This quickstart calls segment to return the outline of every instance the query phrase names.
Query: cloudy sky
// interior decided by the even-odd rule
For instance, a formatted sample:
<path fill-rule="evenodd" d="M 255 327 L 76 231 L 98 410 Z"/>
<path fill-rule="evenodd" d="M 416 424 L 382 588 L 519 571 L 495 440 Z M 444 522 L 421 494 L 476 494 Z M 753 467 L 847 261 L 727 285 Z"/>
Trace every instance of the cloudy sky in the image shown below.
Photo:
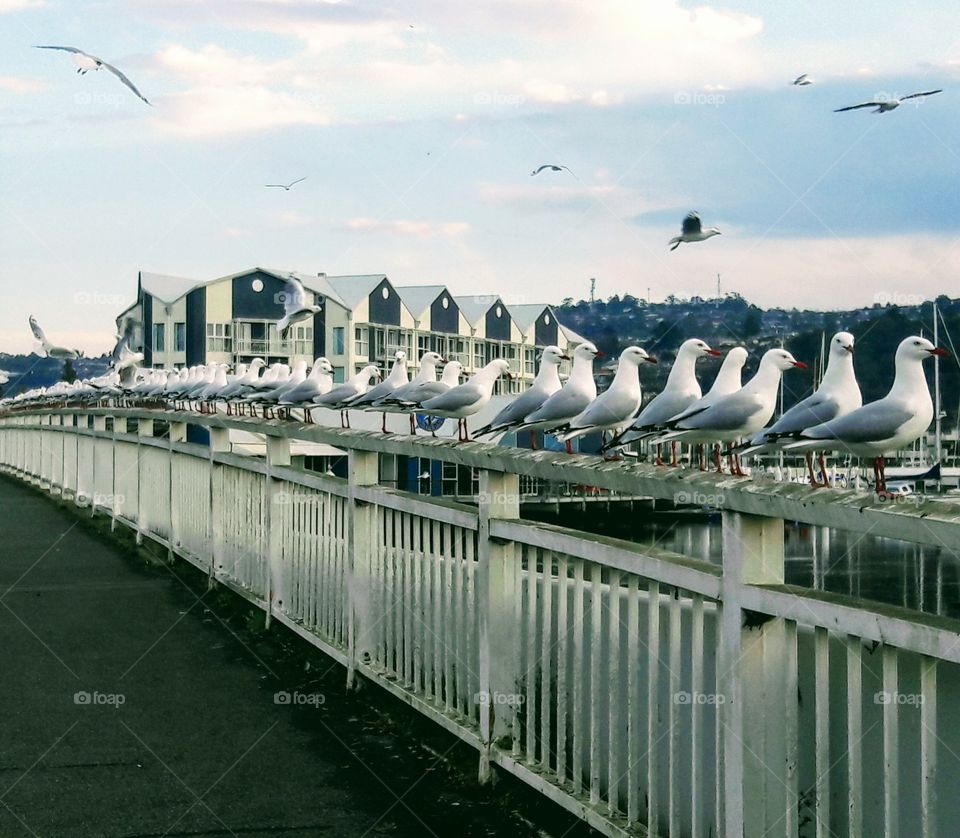
<path fill-rule="evenodd" d="M 376 3 L 351 0 L 0 0 L 0 350 L 29 351 L 27 316 L 35 312 L 53 339 L 97 353 L 111 344 L 113 316 L 132 301 L 138 269 L 207 279 L 256 265 L 329 273 L 387 273 L 398 284 L 446 282 L 455 292 L 495 292 L 527 302 L 586 296 L 592 276 L 600 294 L 708 294 L 721 282 L 760 304 L 823 308 L 960 293 L 960 244 L 956 203 L 960 187 L 960 41 L 952 2 L 781 2 L 645 0 L 488 0 L 472 4 L 417 0 Z M 144 105 L 106 71 L 78 76 L 65 53 L 30 49 L 33 44 L 75 45 L 121 67 L 155 105 Z M 880 116 L 864 111 L 834 114 L 836 106 L 941 87 L 944 93 Z M 666 243 L 691 208 L 725 235 L 670 253 Z M 528 174 L 544 161 L 564 163 L 575 173 Z M 808 71 L 817 84 L 793 89 L 788 81 Z M 307 175 L 291 192 L 262 188 Z"/>

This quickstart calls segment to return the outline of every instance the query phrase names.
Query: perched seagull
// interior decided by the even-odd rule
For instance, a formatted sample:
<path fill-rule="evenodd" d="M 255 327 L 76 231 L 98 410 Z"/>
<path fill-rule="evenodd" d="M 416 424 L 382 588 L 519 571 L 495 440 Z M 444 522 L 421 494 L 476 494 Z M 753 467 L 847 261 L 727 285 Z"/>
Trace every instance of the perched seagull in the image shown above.
<path fill-rule="evenodd" d="M 600 394 L 580 413 L 569 421 L 556 435 L 558 440 L 567 443 L 572 439 L 590 432 L 620 428 L 635 415 L 641 404 L 642 394 L 638 370 L 641 363 L 657 363 L 656 359 L 638 346 L 628 346 L 620 355 L 615 376 L 609 388 Z"/>
<path fill-rule="evenodd" d="M 349 428 L 349 412 L 350 402 L 366 393 L 371 379 L 375 380 L 380 378 L 380 373 L 376 365 L 370 364 L 363 368 L 346 382 L 333 388 L 325 394 L 317 396 L 312 400 L 313 404 L 332 409 L 339 409 L 341 413 L 341 424 L 343 428 Z"/>
<path fill-rule="evenodd" d="M 295 323 L 308 319 L 321 310 L 321 306 L 307 302 L 307 294 L 301 282 L 291 274 L 287 280 L 283 293 L 284 315 L 277 323 L 277 329 L 281 337 L 285 337 L 289 327 Z"/>
<path fill-rule="evenodd" d="M 907 337 L 899 344 L 895 357 L 895 377 L 892 387 L 886 396 L 827 422 L 805 429 L 793 435 L 797 441 L 785 446 L 785 450 L 795 451 L 832 449 L 845 451 L 859 457 L 872 457 L 877 493 L 885 493 L 885 455 L 911 444 L 923 434 L 932 421 L 934 409 L 922 364 L 927 358 L 934 356 L 948 357 L 950 353 L 921 337 Z"/>
<path fill-rule="evenodd" d="M 722 355 L 719 351 L 713 349 L 701 339 L 692 338 L 682 342 L 663 391 L 651 400 L 636 418 L 627 430 L 612 441 L 610 445 L 626 444 L 649 434 L 680 413 L 701 397 L 702 391 L 696 376 L 695 367 L 697 360 L 702 357 Z M 657 464 L 662 464 L 658 449 Z M 676 465 L 674 446 L 673 464 Z"/>
<path fill-rule="evenodd" d="M 497 379 L 502 375 L 508 378 L 512 378 L 509 368 L 509 361 L 502 359 L 495 359 L 478 371 L 466 382 L 456 386 L 444 393 L 421 403 L 422 410 L 432 415 L 458 419 L 458 438 L 460 442 L 470 441 L 466 418 L 478 412 L 491 400 L 493 387 Z"/>
<path fill-rule="evenodd" d="M 286 184 L 266 184 L 264 188 L 281 188 L 286 191 L 290 191 L 293 186 L 307 179 L 307 177 L 305 176 Z"/>
<path fill-rule="evenodd" d="M 942 88 L 929 91 L 916 93 L 900 97 L 893 97 L 889 99 L 874 101 L 870 101 L 837 109 L 833 112 L 842 112 L 865 108 L 875 108 L 874 113 L 882 113 L 894 110 L 900 106 L 903 101 L 933 95 L 942 92 Z"/>
<path fill-rule="evenodd" d="M 792 81 L 790 85 L 797 86 L 805 86 L 813 84 L 813 80 L 809 78 L 808 73 L 803 73 Z"/>
<path fill-rule="evenodd" d="M 862 397 L 853 366 L 854 336 L 847 332 L 839 332 L 831 340 L 827 369 L 819 387 L 814 393 L 796 404 L 788 410 L 770 427 L 755 435 L 741 455 L 749 454 L 780 447 L 781 437 L 831 420 L 849 413 L 862 406 Z M 807 452 L 807 465 L 812 487 L 820 485 L 814 475 L 811 452 Z M 820 466 L 822 473 L 826 476 L 826 468 L 821 455 Z"/>
<path fill-rule="evenodd" d="M 543 164 L 534 170 L 529 175 L 534 176 L 545 170 L 550 170 L 556 172 L 564 170 L 568 171 L 573 176 L 573 172 L 565 165 L 547 164 Z"/>
<path fill-rule="evenodd" d="M 117 68 L 99 58 L 74 47 L 50 45 L 38 45 L 33 48 L 65 51 L 73 54 L 73 61 L 79 74 L 84 75 L 91 70 L 99 71 L 103 66 L 112 73 L 139 98 L 147 104 L 152 105 L 128 78 Z"/>
<path fill-rule="evenodd" d="M 660 441 L 683 440 L 694 442 L 732 441 L 747 436 L 753 437 L 769 420 L 775 410 L 777 394 L 783 371 L 793 368 L 806 368 L 806 364 L 797 360 L 784 349 L 772 349 L 765 352 L 756 375 L 739 390 L 718 400 L 712 404 L 695 412 L 687 410 L 680 418 L 676 418 L 667 423 L 670 430 Z M 731 453 L 731 468 L 734 475 L 743 476 L 742 471 Z M 721 471 L 719 451 L 715 453 L 716 470 Z"/>
<path fill-rule="evenodd" d="M 49 357 L 61 360 L 74 359 L 78 359 L 82 354 L 79 350 L 69 349 L 51 344 L 40 326 L 32 314 L 29 318 L 29 325 L 34 336 L 40 344 L 38 353 L 45 357 Z"/>
<path fill-rule="evenodd" d="M 395 354 L 395 360 L 390 373 L 384 380 L 350 403 L 350 407 L 365 410 L 373 409 L 377 401 L 388 396 L 400 387 L 409 383 L 406 354 L 403 350 L 398 350 Z M 386 419 L 386 411 L 382 411 L 382 432 L 387 434 Z"/>
<path fill-rule="evenodd" d="M 680 243 L 689 243 L 700 242 L 710 238 L 716 235 L 721 235 L 721 231 L 715 227 L 709 227 L 704 230 L 702 227 L 701 219 L 696 211 L 691 211 L 683 220 L 680 236 L 672 238 L 669 242 L 671 251 L 676 249 Z"/>
<path fill-rule="evenodd" d="M 415 387 L 407 390 L 402 401 L 393 396 L 382 404 L 396 405 L 405 410 L 418 410 L 422 403 L 445 393 L 459 384 L 459 378 L 462 372 L 462 364 L 457 361 L 450 361 L 445 366 L 440 380 L 424 381 Z"/>
<path fill-rule="evenodd" d="M 565 385 L 551 396 L 536 410 L 527 415 L 517 429 L 542 430 L 548 431 L 565 425 L 597 398 L 597 389 L 593 374 L 593 360 L 603 355 L 592 342 L 586 341 L 578 346 L 573 353 L 573 367 Z M 566 444 L 568 453 L 573 453 L 569 440 Z"/>
<path fill-rule="evenodd" d="M 415 402 L 420 400 L 416 394 L 421 385 L 438 383 L 436 377 L 436 367 L 444 363 L 443 357 L 438 353 L 431 351 L 426 351 L 421 355 L 419 371 L 415 377 L 406 384 L 400 386 L 386 395 L 378 398 L 375 403 L 376 407 L 386 409 L 390 412 L 403 412 L 397 409 L 403 401 Z"/>
<path fill-rule="evenodd" d="M 475 436 L 505 433 L 522 424 L 525 417 L 542 406 L 545 401 L 562 388 L 559 373 L 559 366 L 562 360 L 571 360 L 558 346 L 546 346 L 542 354 L 540 367 L 532 385 L 498 412 L 490 423 L 474 432 Z M 531 447 L 535 448 L 536 432 L 531 430 Z"/>
<path fill-rule="evenodd" d="M 321 357 L 316 359 L 307 378 L 302 382 L 284 393 L 278 402 L 281 407 L 302 406 L 304 411 L 304 419 L 308 424 L 313 422 L 310 410 L 314 398 L 324 395 L 332 389 L 334 368 L 327 358 Z"/>

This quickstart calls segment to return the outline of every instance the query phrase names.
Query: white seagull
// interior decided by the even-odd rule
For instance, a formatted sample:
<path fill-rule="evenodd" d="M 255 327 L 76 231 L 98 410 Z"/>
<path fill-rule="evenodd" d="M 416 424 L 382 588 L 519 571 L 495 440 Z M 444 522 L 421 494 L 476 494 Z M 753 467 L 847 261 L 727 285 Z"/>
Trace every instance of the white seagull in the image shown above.
<path fill-rule="evenodd" d="M 932 421 L 934 409 L 922 364 L 927 358 L 934 356 L 948 357 L 950 353 L 920 336 L 907 337 L 899 344 L 895 357 L 895 377 L 892 387 L 886 396 L 832 420 L 806 429 L 796 434 L 797 441 L 785 446 L 785 450 L 843 450 L 860 457 L 872 457 L 877 493 L 885 493 L 885 455 L 911 444 L 923 434 Z"/>
<path fill-rule="evenodd" d="M 508 378 L 512 378 L 509 368 L 509 362 L 504 359 L 495 359 L 478 371 L 466 382 L 456 386 L 444 393 L 421 403 L 422 410 L 432 415 L 458 419 L 458 439 L 462 442 L 470 440 L 466 418 L 478 412 L 491 400 L 493 387 L 497 379 L 502 375 Z"/>
<path fill-rule="evenodd" d="M 279 400 L 279 404 L 284 407 L 298 405 L 303 407 L 305 422 L 312 423 L 312 416 L 310 410 L 313 399 L 331 391 L 333 384 L 333 366 L 326 357 L 319 357 L 315 361 L 307 378 L 302 382 L 284 393 Z"/>
<path fill-rule="evenodd" d="M 47 338 L 44 332 L 33 315 L 29 315 L 29 325 L 34 336 L 40 345 L 37 353 L 44 357 L 51 357 L 59 360 L 78 359 L 82 353 L 78 350 L 53 345 Z"/>
<path fill-rule="evenodd" d="M 791 83 L 791 85 L 796 86 L 805 86 L 813 84 L 813 80 L 809 78 L 808 73 L 804 73 L 795 78 Z"/>
<path fill-rule="evenodd" d="M 714 236 L 723 234 L 717 227 L 710 227 L 703 229 L 700 217 L 696 211 L 691 211 L 683 220 L 680 236 L 672 238 L 669 242 L 671 251 L 676 249 L 680 243 L 691 243 L 704 241 Z"/>
<path fill-rule="evenodd" d="M 696 376 L 695 367 L 698 358 L 709 356 L 721 356 L 720 352 L 711 348 L 706 342 L 696 338 L 691 338 L 681 343 L 663 391 L 656 396 L 647 404 L 627 430 L 612 441 L 609 447 L 628 443 L 648 434 L 687 408 L 703 394 Z M 662 464 L 658 448 L 657 465 Z M 673 464 L 676 465 L 674 446 Z"/>
<path fill-rule="evenodd" d="M 398 350 L 395 354 L 395 360 L 391 371 L 384 380 L 350 403 L 350 407 L 364 410 L 375 409 L 375 402 L 390 395 L 400 387 L 409 383 L 409 378 L 407 367 L 406 353 L 402 350 Z M 387 434 L 386 419 L 386 412 L 382 411 L 382 432 Z"/>
<path fill-rule="evenodd" d="M 266 184 L 264 188 L 281 188 L 286 191 L 290 191 L 293 186 L 307 179 L 307 177 L 305 176 L 291 182 L 288 184 Z"/>
<path fill-rule="evenodd" d="M 531 387 L 519 395 L 496 414 L 489 424 L 475 431 L 474 436 L 505 433 L 522 423 L 525 417 L 542 406 L 545 401 L 562 387 L 559 375 L 559 366 L 562 361 L 571 359 L 559 347 L 551 345 L 544 348 L 537 375 Z M 536 432 L 531 430 L 531 447 L 536 448 Z"/>
<path fill-rule="evenodd" d="M 79 74 L 84 75 L 91 70 L 97 71 L 104 67 L 112 73 L 139 98 L 147 104 L 152 105 L 130 80 L 130 79 L 117 68 L 99 58 L 74 47 L 50 45 L 38 45 L 33 48 L 65 51 L 73 54 L 73 61 Z"/>
<path fill-rule="evenodd" d="M 376 365 L 368 364 L 346 382 L 335 387 L 325 394 L 317 396 L 313 399 L 313 404 L 332 409 L 340 409 L 341 415 L 341 424 L 343 428 L 349 428 L 349 410 L 350 402 L 366 393 L 371 379 L 376 380 L 380 378 L 380 372 Z"/>
<path fill-rule="evenodd" d="M 642 393 L 638 370 L 641 363 L 657 363 L 656 359 L 638 346 L 628 346 L 620 355 L 615 376 L 609 388 L 600 394 L 580 413 L 572 419 L 556 433 L 557 439 L 565 443 L 577 437 L 593 431 L 603 431 L 621 427 L 635 415 L 641 404 Z"/>
<path fill-rule="evenodd" d="M 929 91 L 916 93 L 901 97 L 879 98 L 875 101 L 870 101 L 851 106 L 835 109 L 834 112 L 844 112 L 864 108 L 875 108 L 874 113 L 884 113 L 894 110 L 900 106 L 902 102 L 907 100 L 929 96 L 942 92 L 942 88 Z"/>
<path fill-rule="evenodd" d="M 667 424 L 671 430 L 659 441 L 683 440 L 694 442 L 732 441 L 747 436 L 751 437 L 767 423 L 773 414 L 782 373 L 791 368 L 806 368 L 806 364 L 797 360 L 784 349 L 771 349 L 765 353 L 754 377 L 738 391 L 719 399 L 711 405 L 696 411 L 687 411 Z M 744 474 L 731 453 L 731 472 L 739 476 Z M 722 470 L 718 451 L 715 456 L 717 471 Z"/>
<path fill-rule="evenodd" d="M 597 389 L 593 374 L 593 360 L 603 355 L 592 342 L 586 341 L 576 347 L 573 353 L 573 367 L 565 385 L 551 396 L 536 410 L 525 417 L 518 429 L 541 430 L 547 431 L 563 426 L 580 413 L 593 401 L 597 398 Z M 572 453 L 571 443 L 567 441 L 566 446 L 568 453 Z"/>
<path fill-rule="evenodd" d="M 818 425 L 849 413 L 862 405 L 862 396 L 853 366 L 854 336 L 847 332 L 839 332 L 831 339 L 828 365 L 820 385 L 816 391 L 787 410 L 773 425 L 754 436 L 749 446 L 740 453 L 744 455 L 779 447 L 783 437 L 813 426 Z M 813 471 L 812 452 L 807 452 L 807 463 L 811 486 L 819 486 Z M 820 466 L 822 473 L 826 476 L 826 468 L 821 455 Z"/>
<path fill-rule="evenodd" d="M 287 279 L 283 294 L 284 316 L 277 322 L 277 329 L 281 337 L 285 337 L 289 327 L 295 323 L 308 319 L 321 310 L 321 306 L 307 302 L 307 294 L 301 282 L 291 274 Z"/>

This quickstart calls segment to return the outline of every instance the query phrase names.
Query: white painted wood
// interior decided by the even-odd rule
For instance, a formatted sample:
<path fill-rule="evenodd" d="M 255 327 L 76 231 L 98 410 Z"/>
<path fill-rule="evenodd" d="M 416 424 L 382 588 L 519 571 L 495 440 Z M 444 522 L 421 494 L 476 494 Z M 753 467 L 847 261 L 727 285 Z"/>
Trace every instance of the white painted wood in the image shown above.
<path fill-rule="evenodd" d="M 830 820 L 830 779 L 829 774 L 830 764 L 829 735 L 830 705 L 829 694 L 829 635 L 825 628 L 817 628 L 814 635 L 815 699 L 815 767 L 816 771 L 815 792 L 816 830 L 817 838 L 827 838 L 831 835 Z"/>
<path fill-rule="evenodd" d="M 921 794 L 922 832 L 923 838 L 934 838 L 937 834 L 937 813 L 938 809 L 937 790 L 937 750 L 939 741 L 937 722 L 937 686 L 938 660 L 924 656 L 920 661 L 921 693 L 922 700 L 920 708 L 921 766 Z"/>
<path fill-rule="evenodd" d="M 351 496 L 347 510 L 347 561 L 346 574 L 349 605 L 347 622 L 348 638 L 348 665 L 347 683 L 349 688 L 354 688 L 357 665 L 374 654 L 375 631 L 373 627 L 377 619 L 372 607 L 372 590 L 373 582 L 370 569 L 370 559 L 374 546 L 370 542 L 375 507 L 358 501 Z M 373 452 L 350 451 L 348 462 L 348 479 L 351 487 L 374 485 L 378 479 L 378 455 Z"/>
<path fill-rule="evenodd" d="M 883 740 L 884 772 L 884 812 L 885 838 L 895 838 L 900 835 L 899 812 L 899 703 L 897 699 L 899 688 L 898 665 L 898 653 L 895 647 L 883 645 L 882 652 Z"/>
<path fill-rule="evenodd" d="M 863 732 L 862 727 L 863 697 L 862 674 L 862 642 L 859 637 L 847 635 L 845 639 L 846 651 L 847 697 L 847 742 L 848 830 L 851 838 L 860 838 L 863 834 L 864 803 L 863 790 L 862 747 Z"/>
<path fill-rule="evenodd" d="M 783 721 L 785 745 L 785 793 L 785 808 L 783 814 L 784 834 L 789 838 L 799 838 L 799 741 L 800 737 L 799 718 L 799 671 L 797 637 L 797 622 L 787 620 L 784 624 L 784 717 Z M 771 712 L 772 720 L 776 723 L 776 712 L 774 708 Z"/>
<path fill-rule="evenodd" d="M 609 570 L 607 617 L 607 649 L 605 657 L 607 664 L 607 671 L 605 676 L 606 689 L 599 691 L 598 696 L 605 694 L 608 701 L 607 738 L 607 775 L 606 779 L 608 812 L 613 816 L 618 814 L 620 809 L 619 787 L 623 771 L 621 764 L 621 703 L 620 699 L 621 681 L 620 667 L 621 609 L 621 573 L 616 570 Z"/>
<path fill-rule="evenodd" d="M 698 701 L 692 701 L 690 709 L 691 713 L 690 730 L 691 776 L 690 786 L 691 792 L 691 838 L 700 838 L 704 833 L 704 800 L 706 796 L 703 786 L 703 761 L 704 743 L 703 724 L 704 705 Z M 704 657 L 704 612 L 703 597 L 693 593 L 691 609 L 691 696 L 705 695 Z"/>
<path fill-rule="evenodd" d="M 647 826 L 650 836 L 659 835 L 659 738 L 660 697 L 659 692 L 660 662 L 660 590 L 658 582 L 650 581 L 647 588 L 648 595 L 647 648 L 647 732 L 646 740 L 647 756 L 647 780 L 646 784 L 647 800 Z"/>
<path fill-rule="evenodd" d="M 639 578 L 631 574 L 627 580 L 627 676 L 628 680 L 627 691 L 627 820 L 630 825 L 638 823 L 640 818 L 641 737 L 642 733 L 641 715 L 644 709 L 641 699 L 639 667 L 640 660 L 639 635 L 640 612 L 639 605 Z"/>

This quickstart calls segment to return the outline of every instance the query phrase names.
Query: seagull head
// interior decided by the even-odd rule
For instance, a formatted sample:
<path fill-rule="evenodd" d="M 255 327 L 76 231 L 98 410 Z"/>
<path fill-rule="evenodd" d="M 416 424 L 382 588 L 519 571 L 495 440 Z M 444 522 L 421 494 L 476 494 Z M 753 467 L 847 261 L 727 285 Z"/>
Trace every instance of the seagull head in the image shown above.
<path fill-rule="evenodd" d="M 570 356 L 566 354 L 557 346 L 552 345 L 545 347 L 541 356 L 541 363 L 559 365 L 562 360 L 570 360 Z"/>
<path fill-rule="evenodd" d="M 831 342 L 830 355 L 841 358 L 851 356 L 854 352 L 855 338 L 850 332 L 838 332 L 833 338 Z"/>
<path fill-rule="evenodd" d="M 657 360 L 655 357 L 651 356 L 642 348 L 635 346 L 629 346 L 622 351 L 618 363 L 631 363 L 637 366 L 645 362 L 656 364 Z"/>
<path fill-rule="evenodd" d="M 783 349 L 771 349 L 766 352 L 761 362 L 771 364 L 779 370 L 784 371 L 794 368 L 806 369 L 807 365 L 803 362 L 796 360 L 792 354 Z"/>
<path fill-rule="evenodd" d="M 914 336 L 903 340 L 899 346 L 896 355 L 897 360 L 907 359 L 921 361 L 933 356 L 945 357 L 949 357 L 949 352 L 942 347 L 938 347 L 928 340 L 922 337 Z"/>

